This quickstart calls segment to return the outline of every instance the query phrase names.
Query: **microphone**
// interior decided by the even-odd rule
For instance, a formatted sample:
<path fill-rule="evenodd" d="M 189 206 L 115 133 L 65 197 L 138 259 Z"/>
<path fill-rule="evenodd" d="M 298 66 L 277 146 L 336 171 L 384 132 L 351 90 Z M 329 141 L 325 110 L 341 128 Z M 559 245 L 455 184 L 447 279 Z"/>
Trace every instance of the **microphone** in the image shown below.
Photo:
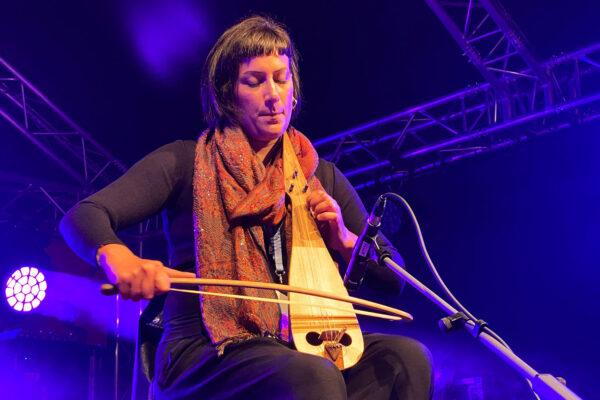
<path fill-rule="evenodd" d="M 381 195 L 377 200 L 369 217 L 366 222 L 364 230 L 358 238 L 352 252 L 352 256 L 344 277 L 344 284 L 347 289 L 351 291 L 358 289 L 364 277 L 367 267 L 367 262 L 369 258 L 369 253 L 372 247 L 375 243 L 383 215 L 387 199 Z"/>

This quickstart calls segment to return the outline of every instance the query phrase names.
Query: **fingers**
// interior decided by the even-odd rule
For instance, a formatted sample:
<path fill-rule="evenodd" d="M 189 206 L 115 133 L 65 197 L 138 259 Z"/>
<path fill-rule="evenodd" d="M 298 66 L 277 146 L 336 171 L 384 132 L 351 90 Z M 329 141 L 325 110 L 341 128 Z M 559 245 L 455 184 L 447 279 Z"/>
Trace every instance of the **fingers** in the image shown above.
<path fill-rule="evenodd" d="M 145 264 L 143 268 L 143 272 L 144 276 L 140 283 L 141 283 L 141 298 L 148 300 L 154 297 L 156 284 L 155 281 L 158 270 L 162 267 L 162 264 L 158 263 L 156 264 Z"/>
<path fill-rule="evenodd" d="M 155 295 L 159 295 L 167 292 L 170 288 L 170 278 L 195 278 L 197 274 L 189 272 L 185 272 L 173 269 L 166 267 L 162 267 L 156 276 L 155 283 Z"/>
<path fill-rule="evenodd" d="M 119 290 L 119 294 L 121 295 L 123 299 L 127 300 L 131 298 L 132 288 L 131 282 L 129 281 L 117 281 L 117 283 L 116 284 Z"/>
<path fill-rule="evenodd" d="M 137 265 L 133 265 L 129 270 L 129 274 L 125 275 L 123 278 L 127 279 L 130 283 L 130 289 L 128 293 L 123 293 L 123 297 L 126 299 L 126 294 L 132 301 L 137 301 L 141 299 L 150 299 L 154 297 L 155 293 L 155 280 L 157 273 L 160 269 L 164 268 L 163 264 L 159 261 L 142 259 L 138 259 Z"/>
<path fill-rule="evenodd" d="M 186 272 L 164 267 L 164 269 L 168 277 L 175 278 L 195 278 L 197 274 L 190 272 Z"/>
<path fill-rule="evenodd" d="M 315 212 L 315 219 L 318 221 L 337 221 L 338 217 L 338 216 L 337 212 L 323 212 L 319 213 Z"/>
<path fill-rule="evenodd" d="M 310 192 L 308 196 L 307 197 L 307 202 L 309 206 L 311 209 L 313 208 L 318 204 L 329 197 L 327 193 L 323 190 L 317 190 Z"/>
<path fill-rule="evenodd" d="M 327 245 L 334 250 L 338 251 L 345 257 L 346 248 L 350 246 L 351 242 L 349 232 L 345 226 L 340 208 L 337 202 L 323 190 L 316 190 L 307 195 L 307 203 L 311 211 L 313 216 L 317 222 L 317 225 Z"/>
<path fill-rule="evenodd" d="M 142 282 L 143 278 L 141 278 L 138 276 L 134 276 L 130 281 L 130 288 L 129 297 L 134 301 L 139 301 L 142 295 L 141 291 L 142 289 Z"/>
<path fill-rule="evenodd" d="M 125 246 L 118 244 L 110 244 L 101 247 L 98 251 L 98 255 L 99 263 L 105 271 L 110 281 L 117 286 L 123 299 L 130 299 L 136 301 L 143 299 L 150 299 L 157 295 L 163 294 L 170 289 L 170 278 L 194 278 L 195 274 L 188 272 L 183 272 L 165 267 L 160 261 L 139 258 Z"/>
<path fill-rule="evenodd" d="M 154 295 L 159 295 L 169 291 L 170 287 L 170 278 L 195 278 L 197 274 L 189 272 L 185 272 L 169 268 L 161 265 L 161 267 L 156 273 L 154 281 Z"/>
<path fill-rule="evenodd" d="M 123 299 L 129 299 L 136 301 L 143 299 L 149 300 L 156 296 L 167 292 L 170 288 L 170 278 L 194 278 L 196 274 L 189 272 L 184 272 L 165 267 L 160 261 L 153 260 L 139 259 L 135 260 L 129 259 L 129 263 L 124 267 L 118 268 L 116 284 Z"/>
<path fill-rule="evenodd" d="M 317 190 L 312 192 L 311 192 L 307 198 L 308 205 L 316 219 L 323 220 L 318 218 L 319 214 L 332 212 L 333 213 L 340 214 L 340 210 L 337 202 L 324 191 L 322 190 Z"/>
<path fill-rule="evenodd" d="M 155 295 L 160 295 L 167 292 L 170 288 L 170 284 L 168 272 L 169 268 L 163 267 L 157 272 L 154 283 L 155 287 Z"/>

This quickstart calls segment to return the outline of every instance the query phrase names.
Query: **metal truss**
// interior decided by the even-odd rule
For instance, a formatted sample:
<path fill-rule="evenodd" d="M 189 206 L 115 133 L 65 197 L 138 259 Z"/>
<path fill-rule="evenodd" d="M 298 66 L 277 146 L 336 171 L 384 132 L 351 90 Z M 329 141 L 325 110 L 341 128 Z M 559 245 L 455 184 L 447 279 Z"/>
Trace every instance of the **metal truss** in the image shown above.
<path fill-rule="evenodd" d="M 0 231 L 9 239 L 14 232 L 26 232 L 30 234 L 36 232 L 44 235 L 55 234 L 60 220 L 67 210 L 89 193 L 83 193 L 78 185 L 51 181 L 34 177 L 29 177 L 0 171 Z M 120 232 L 119 236 L 137 255 L 158 260 L 168 263 L 167 244 L 163 231 L 162 219 L 160 215 L 155 215 L 142 222 Z"/>
<path fill-rule="evenodd" d="M 525 37 L 498 1 L 493 0 L 444 1 L 432 0 L 426 0 L 427 3 L 465 53 L 469 60 L 479 71 L 485 79 L 494 89 L 494 93 L 499 101 L 500 111 L 504 113 L 506 118 L 514 118 L 520 111 L 514 108 L 511 98 L 515 91 L 522 90 L 524 85 L 530 89 L 534 85 L 543 86 L 547 102 L 552 102 L 554 86 L 549 74 L 535 58 L 530 50 Z"/>
<path fill-rule="evenodd" d="M 94 191 L 113 180 L 126 170 L 125 166 L 94 140 L 5 60 L 0 57 L 0 115 L 51 159 L 73 179 L 69 184 L 46 181 L 34 178 L 5 173 L 0 173 L 0 183 L 2 190 L 0 197 L 0 221 L 8 221 L 17 215 L 45 222 L 50 215 L 57 215 L 51 220 L 56 220 L 81 197 Z"/>
<path fill-rule="evenodd" d="M 33 177 L 28 177 L 12 173 L 0 172 L 0 226 L 17 227 L 32 231 L 55 231 L 58 222 L 67 209 L 76 203 L 81 197 L 81 187 L 77 185 L 54 182 Z"/>
<path fill-rule="evenodd" d="M 0 115 L 40 149 L 73 179 L 71 183 L 54 182 L 34 177 L 28 177 L 0 171 L 0 227 L 9 240 L 14 228 L 24 229 L 29 233 L 36 231 L 46 233 L 56 231 L 58 223 L 67 210 L 83 197 L 92 193 L 101 187 L 111 182 L 126 171 L 126 167 L 95 141 L 63 112 L 4 60 L 0 57 Z M 122 232 L 120 236 L 136 254 L 167 262 L 166 245 L 162 233 L 162 221 L 160 216 L 155 216 Z M 115 379 L 115 400 L 118 386 L 119 344 L 119 309 L 117 300 L 116 318 Z"/>
<path fill-rule="evenodd" d="M 46 154 L 64 170 L 78 183 L 89 188 L 97 181 L 107 182 L 115 178 L 110 173 L 123 173 L 126 169 L 124 165 L 101 146 L 76 124 L 63 112 L 3 59 L 0 57 L 0 115 Z"/>
<path fill-rule="evenodd" d="M 316 142 L 315 146 L 321 156 L 335 163 L 358 189 L 378 182 L 420 174 L 452 161 L 486 151 L 503 147 L 549 131 L 561 129 L 600 117 L 600 42 L 587 48 L 549 60 L 539 66 L 547 75 L 552 82 L 553 92 L 560 96 L 548 96 L 548 88 L 529 65 L 515 74 L 504 73 L 501 81 L 504 86 L 511 88 L 508 97 L 497 96 L 497 90 L 492 83 L 481 84 L 334 135 Z M 522 84 L 523 77 L 531 77 L 532 85 Z M 513 112 L 503 112 L 508 105 Z"/>
<path fill-rule="evenodd" d="M 71 182 L 62 182 L 21 175 L 0 170 L 0 225 L 9 229 L 17 228 L 29 231 L 55 232 L 62 216 L 78 201 L 116 179 L 126 171 L 126 167 L 93 139 L 27 80 L 4 60 L 0 57 L 0 115 L 35 145 L 69 175 Z M 167 257 L 162 237 L 162 219 L 158 216 L 154 216 L 122 232 L 121 237 L 138 254 L 149 254 L 166 261 Z"/>

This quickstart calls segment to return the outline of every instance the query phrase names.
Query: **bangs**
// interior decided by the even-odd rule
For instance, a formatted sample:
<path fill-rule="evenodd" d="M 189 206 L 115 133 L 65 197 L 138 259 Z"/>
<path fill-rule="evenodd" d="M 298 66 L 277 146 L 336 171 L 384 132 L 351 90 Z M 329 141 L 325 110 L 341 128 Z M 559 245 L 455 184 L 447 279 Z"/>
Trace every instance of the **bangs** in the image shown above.
<path fill-rule="evenodd" d="M 235 52 L 239 62 L 245 59 L 262 56 L 275 55 L 286 55 L 291 60 L 293 56 L 293 46 L 290 39 L 286 36 L 282 36 L 277 34 L 271 30 L 264 30 L 262 31 L 256 31 L 243 38 L 237 43 L 238 47 Z"/>

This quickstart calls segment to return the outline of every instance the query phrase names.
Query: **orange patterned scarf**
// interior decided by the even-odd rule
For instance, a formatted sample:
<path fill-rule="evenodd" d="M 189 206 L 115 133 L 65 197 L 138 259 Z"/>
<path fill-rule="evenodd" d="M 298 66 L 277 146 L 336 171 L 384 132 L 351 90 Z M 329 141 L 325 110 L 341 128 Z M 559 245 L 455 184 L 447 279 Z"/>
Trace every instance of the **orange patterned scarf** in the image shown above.
<path fill-rule="evenodd" d="M 244 133 L 238 128 L 226 128 L 222 130 L 206 131 L 199 137 L 196 149 L 193 184 L 194 196 L 194 221 L 197 273 L 200 278 L 229 279 L 268 282 L 272 282 L 262 226 L 279 224 L 286 213 L 282 153 L 267 168 L 252 149 Z M 222 342 L 235 337 L 271 334 L 279 336 L 280 310 L 277 304 L 213 296 L 200 296 L 203 321 L 213 343 Z M 318 164 L 318 156 L 310 142 L 304 135 L 290 127 L 287 132 L 306 178 L 312 177 Z M 275 298 L 274 290 L 221 287 L 204 287 L 205 291 Z M 310 179 L 312 187 L 317 188 L 321 185 L 316 178 Z"/>

